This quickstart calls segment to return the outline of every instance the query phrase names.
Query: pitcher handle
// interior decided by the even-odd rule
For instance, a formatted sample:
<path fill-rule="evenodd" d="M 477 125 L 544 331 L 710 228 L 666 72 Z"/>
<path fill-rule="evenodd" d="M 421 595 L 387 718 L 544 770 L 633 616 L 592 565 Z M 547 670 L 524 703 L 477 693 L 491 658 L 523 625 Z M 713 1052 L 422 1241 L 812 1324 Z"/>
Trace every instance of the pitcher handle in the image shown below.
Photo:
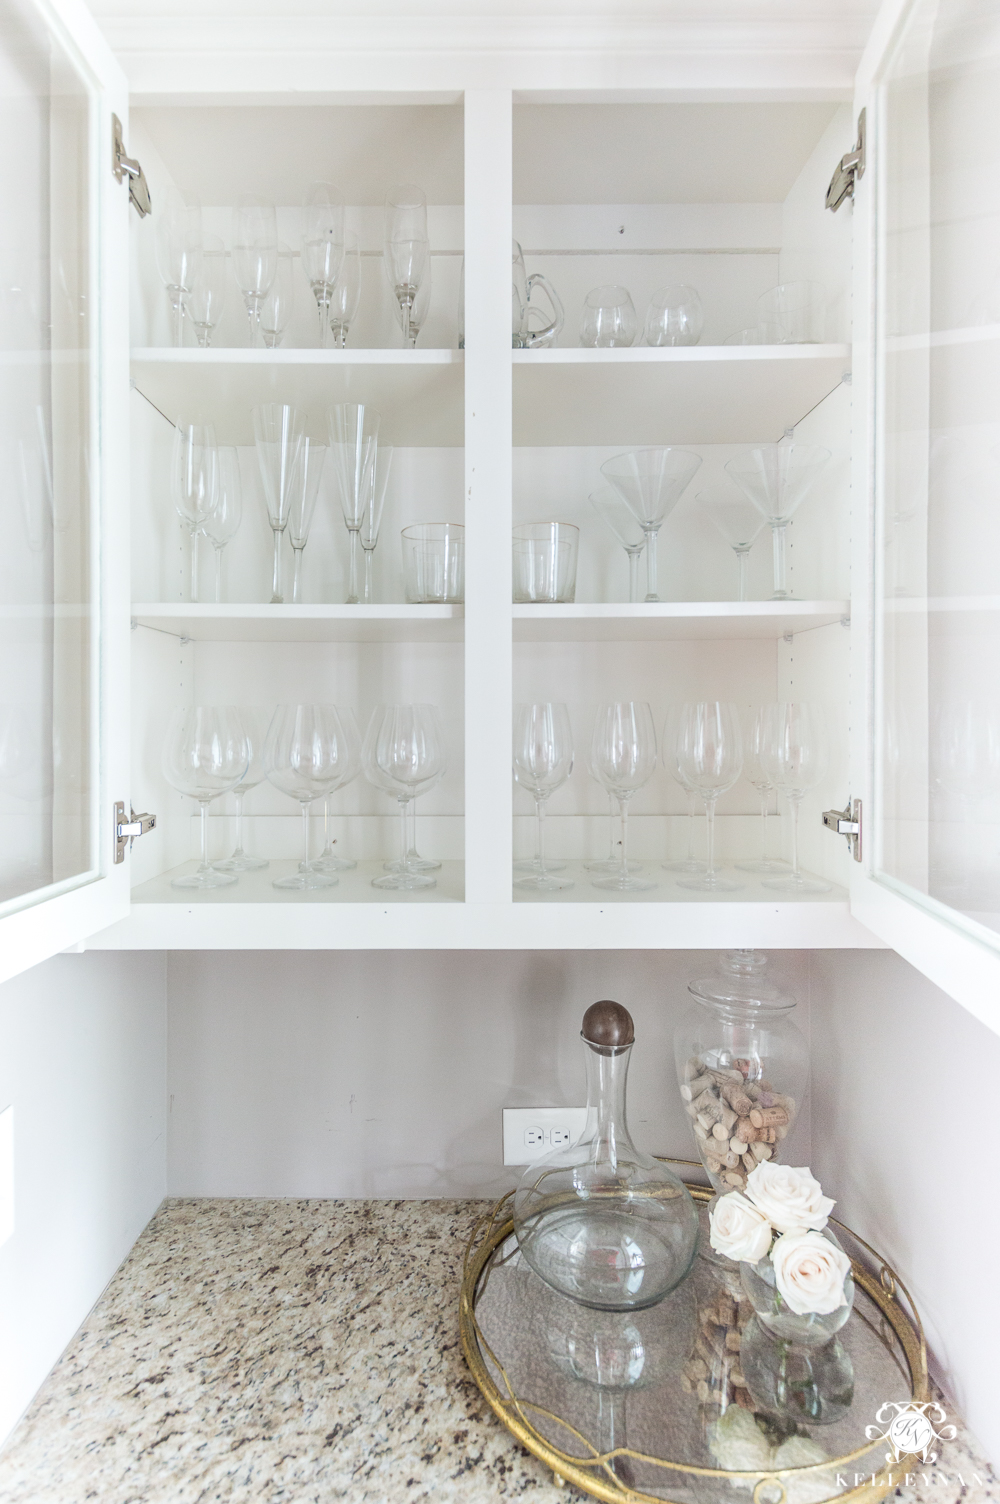
<path fill-rule="evenodd" d="M 528 277 L 526 282 L 527 298 L 529 306 L 533 287 L 537 284 L 549 300 L 553 317 L 549 323 L 537 330 L 529 330 L 526 336 L 526 343 L 528 347 L 552 344 L 563 328 L 565 320 L 564 309 L 558 294 L 543 274 L 536 273 Z"/>

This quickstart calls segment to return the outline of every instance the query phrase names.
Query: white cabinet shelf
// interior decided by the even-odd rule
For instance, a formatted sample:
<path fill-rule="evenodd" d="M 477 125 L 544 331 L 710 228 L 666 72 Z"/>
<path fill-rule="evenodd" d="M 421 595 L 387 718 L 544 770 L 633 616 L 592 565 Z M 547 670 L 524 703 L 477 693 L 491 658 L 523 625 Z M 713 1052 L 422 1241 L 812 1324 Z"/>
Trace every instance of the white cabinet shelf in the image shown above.
<path fill-rule="evenodd" d="M 563 605 L 514 605 L 514 641 L 674 641 L 723 640 L 735 638 L 777 639 L 849 618 L 851 605 L 848 600 L 808 601 L 775 601 L 721 602 L 600 603 Z"/>
<path fill-rule="evenodd" d="M 131 351 L 131 376 L 137 390 L 173 423 L 183 413 L 211 414 L 220 442 L 241 445 L 253 444 L 251 407 L 262 402 L 280 401 L 303 407 L 320 424 L 326 409 L 339 401 L 365 401 L 382 413 L 385 440 L 402 447 L 459 447 L 463 444 L 464 416 L 463 351 L 444 349 L 367 349 L 327 350 L 303 348 L 260 350 L 235 348 L 203 349 L 137 348 Z"/>
<path fill-rule="evenodd" d="M 851 351 L 847 344 L 760 346 L 703 346 L 668 348 L 514 350 L 514 443 L 521 446 L 705 444 L 749 443 L 777 439 L 835 389 L 850 369 Z"/>
<path fill-rule="evenodd" d="M 206 642 L 457 642 L 463 640 L 464 608 L 460 606 L 412 605 L 300 605 L 168 603 L 141 603 L 132 605 L 132 621 L 137 625 L 169 633 L 188 640 Z"/>

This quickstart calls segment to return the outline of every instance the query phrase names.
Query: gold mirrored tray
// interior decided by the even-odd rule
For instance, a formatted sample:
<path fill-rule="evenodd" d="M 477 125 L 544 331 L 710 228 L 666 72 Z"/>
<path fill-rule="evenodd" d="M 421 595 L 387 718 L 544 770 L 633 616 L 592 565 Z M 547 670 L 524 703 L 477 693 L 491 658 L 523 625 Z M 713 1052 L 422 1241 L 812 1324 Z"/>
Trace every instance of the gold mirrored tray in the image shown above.
<path fill-rule="evenodd" d="M 748 1314 L 736 1267 L 697 1257 L 692 1273 L 663 1303 L 646 1310 L 618 1316 L 590 1310 L 553 1291 L 531 1271 L 518 1252 L 508 1195 L 475 1226 L 467 1248 L 460 1305 L 461 1342 L 473 1378 L 496 1414 L 516 1439 L 565 1481 L 604 1501 L 670 1501 L 674 1504 L 819 1504 L 831 1500 L 878 1504 L 917 1463 L 913 1455 L 896 1453 L 875 1416 L 886 1404 L 929 1401 L 925 1342 L 920 1322 L 907 1291 L 888 1264 L 868 1245 L 837 1223 L 838 1235 L 851 1256 L 856 1289 L 853 1313 L 839 1335 L 854 1374 L 836 1418 L 828 1425 L 766 1414 L 739 1383 L 739 1334 Z M 699 1207 L 705 1248 L 710 1188 L 688 1185 Z"/>

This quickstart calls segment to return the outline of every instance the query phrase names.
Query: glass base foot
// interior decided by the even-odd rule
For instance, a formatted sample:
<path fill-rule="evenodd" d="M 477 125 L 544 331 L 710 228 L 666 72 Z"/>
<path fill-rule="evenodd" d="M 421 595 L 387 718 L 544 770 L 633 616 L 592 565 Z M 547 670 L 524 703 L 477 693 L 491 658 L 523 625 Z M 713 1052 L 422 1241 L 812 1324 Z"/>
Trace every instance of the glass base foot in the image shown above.
<path fill-rule="evenodd" d="M 554 892 L 569 889 L 575 885 L 573 880 L 552 876 L 550 870 L 543 872 L 538 872 L 533 875 L 520 878 L 515 880 L 514 884 L 516 888 L 541 892 Z"/>
<path fill-rule="evenodd" d="M 665 862 L 661 865 L 667 871 L 683 873 L 704 873 L 708 870 L 706 864 L 692 859 L 690 860 L 685 859 L 671 862 Z"/>
<path fill-rule="evenodd" d="M 620 860 L 612 859 L 585 861 L 583 865 L 584 869 L 590 872 L 602 874 L 612 874 L 620 871 Z M 642 870 L 642 863 L 630 864 L 630 870 L 637 872 Z"/>
<path fill-rule="evenodd" d="M 439 861 L 418 857 L 408 857 L 407 864 L 408 870 L 412 872 L 426 872 L 440 870 L 442 863 Z M 384 870 L 388 872 L 397 872 L 401 870 L 399 861 L 383 863 Z"/>
<path fill-rule="evenodd" d="M 773 859 L 763 858 L 758 860 L 737 862 L 733 864 L 737 870 L 753 873 L 764 874 L 773 874 L 786 873 L 790 870 L 788 863 L 781 859 Z"/>
<path fill-rule="evenodd" d="M 542 870 L 537 857 L 513 862 L 513 868 L 514 872 L 539 874 Z M 556 860 L 550 861 L 546 859 L 544 871 L 548 873 L 564 871 L 567 864 Z"/>
<path fill-rule="evenodd" d="M 623 874 L 620 869 L 616 873 L 605 877 L 593 878 L 591 885 L 602 890 L 623 892 L 646 891 L 654 888 L 658 885 L 653 881 L 637 877 L 634 868 L 630 868 Z"/>
<path fill-rule="evenodd" d="M 232 857 L 212 864 L 214 871 L 236 873 L 266 869 L 269 865 L 269 860 L 253 858 L 245 853 L 234 853 Z"/>
<path fill-rule="evenodd" d="M 339 880 L 334 876 L 316 871 L 312 868 L 305 869 L 301 867 L 297 872 L 281 879 L 274 880 L 272 885 L 275 889 L 300 891 L 326 888 L 335 886 Z"/>
<path fill-rule="evenodd" d="M 395 891 L 412 891 L 436 886 L 436 880 L 419 873 L 398 871 L 386 876 L 372 879 L 372 886 L 382 890 Z"/>
<path fill-rule="evenodd" d="M 793 895 L 799 893 L 819 893 L 831 891 L 831 885 L 823 880 L 789 872 L 785 876 L 763 879 L 762 886 L 774 891 L 784 892 Z"/>
<path fill-rule="evenodd" d="M 234 884 L 238 881 L 238 876 L 220 872 L 211 867 L 199 869 L 193 873 L 173 879 L 170 885 L 175 888 L 208 890 Z"/>
<path fill-rule="evenodd" d="M 678 878 L 678 886 L 694 891 L 715 892 L 729 892 L 740 891 L 744 885 L 721 876 L 717 873 L 704 872 L 701 876 L 695 875 Z"/>
<path fill-rule="evenodd" d="M 333 855 L 322 855 L 309 864 L 311 870 L 322 873 L 332 873 L 356 869 L 357 864 L 355 860 Z"/>

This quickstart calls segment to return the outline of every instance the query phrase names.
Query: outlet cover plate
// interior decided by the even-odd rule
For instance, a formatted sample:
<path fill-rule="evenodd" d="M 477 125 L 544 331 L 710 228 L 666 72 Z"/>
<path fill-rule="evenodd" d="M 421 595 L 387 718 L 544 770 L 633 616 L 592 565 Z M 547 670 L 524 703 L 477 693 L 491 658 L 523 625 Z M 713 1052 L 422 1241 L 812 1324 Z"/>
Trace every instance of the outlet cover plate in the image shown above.
<path fill-rule="evenodd" d="M 504 1165 L 528 1165 L 556 1148 L 574 1143 L 581 1135 L 586 1124 L 587 1107 L 539 1107 L 535 1108 L 506 1108 L 502 1109 Z"/>

